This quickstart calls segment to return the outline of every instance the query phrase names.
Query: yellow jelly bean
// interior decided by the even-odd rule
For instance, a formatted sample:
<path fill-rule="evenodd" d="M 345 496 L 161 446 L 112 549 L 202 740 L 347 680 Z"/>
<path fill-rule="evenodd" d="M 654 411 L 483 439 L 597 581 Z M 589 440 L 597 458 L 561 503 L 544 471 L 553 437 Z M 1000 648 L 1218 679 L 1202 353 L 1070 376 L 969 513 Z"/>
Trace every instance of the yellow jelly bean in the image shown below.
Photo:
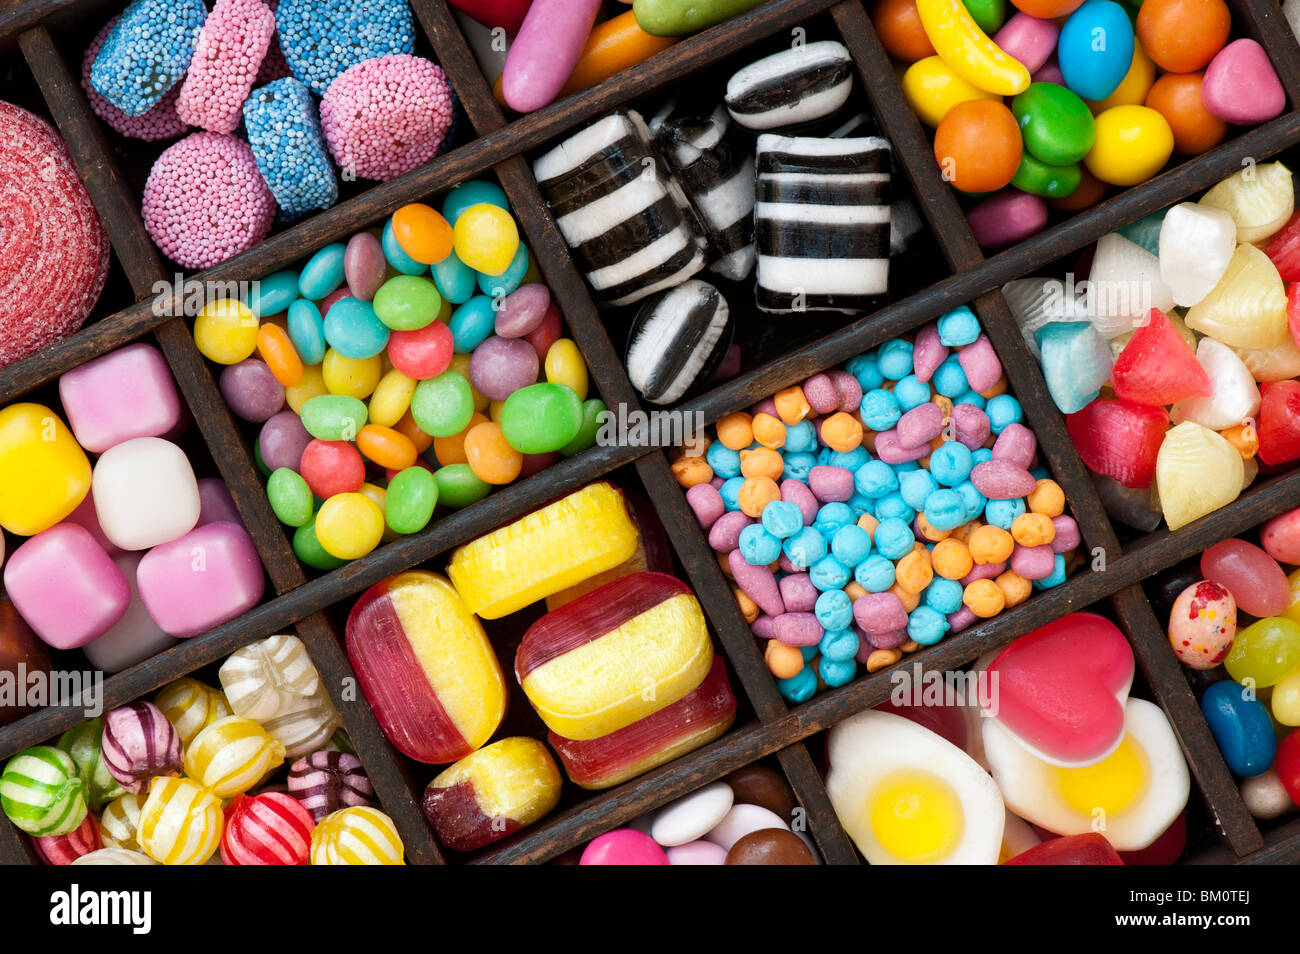
<path fill-rule="evenodd" d="M 960 103 L 980 99 L 997 99 L 996 95 L 980 89 L 959 76 L 938 56 L 929 56 L 912 64 L 903 74 L 902 83 L 907 101 L 923 122 L 932 127 L 937 127 L 949 110 Z"/>
<path fill-rule="evenodd" d="M 1288 606 L 1280 615 L 1300 624 L 1300 569 L 1295 569 L 1288 577 L 1288 582 L 1290 589 L 1290 602 Z"/>
<path fill-rule="evenodd" d="M 385 525 L 382 508 L 363 493 L 341 493 L 328 498 L 318 512 L 315 523 L 315 532 L 320 545 L 331 555 L 339 559 L 352 560 L 370 553 L 381 541 Z"/>
<path fill-rule="evenodd" d="M 322 366 L 323 380 L 330 394 L 345 395 L 361 399 L 369 397 L 377 387 L 383 372 L 382 362 L 379 356 L 359 360 L 347 358 L 330 348 L 326 353 Z"/>
<path fill-rule="evenodd" d="M 300 414 L 303 406 L 311 398 L 324 395 L 329 393 L 323 374 L 321 365 L 312 365 L 304 368 L 303 377 L 293 386 L 285 389 L 287 403 L 294 412 Z"/>
<path fill-rule="evenodd" d="M 251 356 L 256 348 L 259 325 L 259 319 L 244 303 L 236 299 L 220 299 L 208 303 L 199 313 L 195 320 L 193 332 L 197 349 L 208 359 L 223 365 L 235 364 Z"/>
<path fill-rule="evenodd" d="M 1104 182 L 1121 186 L 1132 186 L 1150 179 L 1168 162 L 1174 146 L 1172 131 L 1166 119 L 1156 110 L 1141 105 L 1122 105 L 1107 110 L 1096 116 L 1096 142 L 1084 160 L 1089 172 Z"/>
<path fill-rule="evenodd" d="M 469 367 L 472 355 L 466 354 L 454 354 L 451 361 L 450 369 L 456 371 L 469 381 Z M 470 386 L 475 412 L 486 413 L 491 403 L 489 399 L 476 390 L 471 382 Z"/>
<path fill-rule="evenodd" d="M 372 395 L 369 404 L 369 421 L 380 426 L 392 427 L 400 421 L 410 405 L 417 381 L 395 369 L 388 372 L 381 378 Z"/>
<path fill-rule="evenodd" d="M 499 424 L 501 419 L 501 415 L 504 405 L 504 401 L 491 401 L 489 405 L 489 417 L 491 421 Z"/>
<path fill-rule="evenodd" d="M 481 203 L 465 209 L 457 219 L 454 229 L 454 249 L 461 261 L 472 269 L 490 276 L 500 276 L 506 271 L 516 255 L 520 242 L 518 228 L 510 213 L 495 205 Z"/>
<path fill-rule="evenodd" d="M 1156 66 L 1136 39 L 1133 58 L 1128 72 L 1114 92 L 1104 100 L 1096 101 L 1085 101 L 1095 116 L 1115 106 L 1128 105 L 1143 105 L 1156 77 Z"/>
<path fill-rule="evenodd" d="M 367 482 L 362 484 L 359 493 L 371 500 L 380 508 L 381 512 L 386 512 L 386 489 L 371 483 Z M 385 520 L 385 526 L 380 542 L 392 542 L 401 538 L 403 535 L 391 530 Z"/>
<path fill-rule="evenodd" d="M 1297 668 L 1281 679 L 1273 688 L 1270 702 L 1274 718 L 1281 724 L 1287 726 L 1300 726 L 1300 668 Z"/>
<path fill-rule="evenodd" d="M 923 28 L 939 56 L 957 75 L 978 88 L 1000 96 L 1015 96 L 1027 89 L 1031 81 L 1028 69 L 996 45 L 976 23 L 961 0 L 917 0 L 917 8 Z"/>
<path fill-rule="evenodd" d="M 566 385 L 578 394 L 579 400 L 586 400 L 589 384 L 588 372 L 578 347 L 571 339 L 562 338 L 555 341 L 547 352 L 544 365 L 546 381 Z"/>
<path fill-rule="evenodd" d="M 30 536 L 50 528 L 73 512 L 85 498 L 91 486 L 91 465 L 85 453 L 63 421 L 47 407 L 31 403 L 18 403 L 0 410 L 0 527 L 22 536 Z"/>

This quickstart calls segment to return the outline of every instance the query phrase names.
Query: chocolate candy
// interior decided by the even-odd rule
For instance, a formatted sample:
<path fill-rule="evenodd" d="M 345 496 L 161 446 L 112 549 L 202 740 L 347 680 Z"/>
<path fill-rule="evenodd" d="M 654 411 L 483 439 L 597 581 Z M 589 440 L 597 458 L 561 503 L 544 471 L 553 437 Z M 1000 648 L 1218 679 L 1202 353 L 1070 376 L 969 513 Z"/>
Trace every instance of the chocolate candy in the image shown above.
<path fill-rule="evenodd" d="M 740 281 L 748 277 L 755 263 L 752 222 L 754 202 L 754 161 L 748 145 L 740 142 L 735 126 L 724 106 L 718 105 L 710 114 L 688 108 L 674 99 L 650 120 L 649 128 L 653 135 L 655 149 L 668 165 L 688 200 L 716 258 L 710 264 L 709 269 L 730 280 Z"/>
<path fill-rule="evenodd" d="M 733 75 L 727 84 L 726 107 L 739 124 L 754 131 L 790 130 L 827 117 L 844 105 L 851 91 L 853 67 L 848 50 L 837 40 L 798 45 L 750 64 Z"/>
<path fill-rule="evenodd" d="M 153 778 L 160 776 L 177 776 L 181 774 L 182 762 L 179 735 L 157 706 L 148 702 L 137 701 L 110 711 L 103 718 L 102 754 L 108 771 L 128 793 L 143 793 Z"/>
<path fill-rule="evenodd" d="M 332 812 L 348 807 L 368 806 L 375 797 L 374 790 L 365 772 L 361 760 L 350 753 L 320 750 L 296 761 L 290 768 L 287 783 L 288 791 L 310 811 L 314 820 L 319 821 Z"/>
<path fill-rule="evenodd" d="M 767 809 L 785 820 L 789 821 L 798 804 L 789 785 L 780 773 L 766 766 L 756 764 L 742 767 L 724 778 L 735 794 L 735 802 L 741 804 L 755 804 Z"/>
<path fill-rule="evenodd" d="M 716 370 L 732 340 L 735 326 L 728 303 L 718 289 L 703 281 L 692 279 L 645 302 L 639 311 L 631 329 L 626 362 L 632 385 L 649 401 L 655 404 L 671 404 L 681 399 L 696 385 L 709 380 Z"/>
<path fill-rule="evenodd" d="M 758 200 L 755 210 L 755 228 L 758 257 L 756 298 L 761 309 L 772 314 L 812 310 L 860 311 L 870 308 L 874 298 L 887 292 L 891 214 L 888 206 L 890 145 L 882 138 L 823 139 L 765 134 L 758 138 Z"/>
<path fill-rule="evenodd" d="M 631 111 L 612 114 L 566 140 L 534 162 L 534 172 L 559 227 L 599 297 L 614 307 L 634 303 L 657 291 L 675 286 L 701 270 L 706 263 L 705 245 L 679 186 L 663 173 L 649 143 L 649 132 L 640 114 Z"/>
<path fill-rule="evenodd" d="M 816 861 L 811 852 L 798 836 L 787 830 L 768 828 L 751 832 L 738 839 L 726 854 L 725 865 L 817 865 Z"/>

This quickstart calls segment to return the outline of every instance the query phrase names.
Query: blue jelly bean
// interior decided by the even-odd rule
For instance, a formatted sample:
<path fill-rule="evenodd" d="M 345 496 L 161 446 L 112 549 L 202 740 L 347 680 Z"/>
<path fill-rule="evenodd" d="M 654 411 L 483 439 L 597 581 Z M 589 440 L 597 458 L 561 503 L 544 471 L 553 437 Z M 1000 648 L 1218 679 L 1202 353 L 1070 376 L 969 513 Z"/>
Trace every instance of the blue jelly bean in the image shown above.
<path fill-rule="evenodd" d="M 291 342 L 303 363 L 309 366 L 320 364 L 324 359 L 327 345 L 323 320 L 317 307 L 313 302 L 301 298 L 294 301 L 288 306 L 287 327 Z"/>
<path fill-rule="evenodd" d="M 811 667 L 806 666 L 796 675 L 788 679 L 777 679 L 778 691 L 786 701 L 797 704 L 808 700 L 816 693 L 818 682 L 816 675 Z"/>
<path fill-rule="evenodd" d="M 830 540 L 838 530 L 845 526 L 853 524 L 855 519 L 851 507 L 844 503 L 836 501 L 825 504 L 820 508 L 813 521 L 813 525 L 825 540 Z"/>
<path fill-rule="evenodd" d="M 924 503 L 924 511 L 927 522 L 937 530 L 945 531 L 954 529 L 969 521 L 964 500 L 957 491 L 950 489 L 939 489 L 928 495 Z"/>
<path fill-rule="evenodd" d="M 850 524 L 837 530 L 831 539 L 831 553 L 846 566 L 855 567 L 870 554 L 872 546 L 871 535 L 863 528 L 855 524 Z"/>
<path fill-rule="evenodd" d="M 1046 590 L 1063 584 L 1066 579 L 1066 568 L 1064 554 L 1055 554 L 1053 570 L 1047 577 L 1033 581 L 1034 588 L 1040 590 Z"/>
<path fill-rule="evenodd" d="M 1016 518 L 1024 514 L 1027 510 L 1025 503 L 1021 498 L 1010 500 L 989 500 L 984 509 L 984 519 L 990 524 L 1009 531 Z"/>
<path fill-rule="evenodd" d="M 370 358 L 380 354 L 388 344 L 391 332 L 378 318 L 371 303 L 348 297 L 338 300 L 329 310 L 324 319 L 325 338 L 331 347 L 342 356 L 357 360 Z"/>
<path fill-rule="evenodd" d="M 519 288 L 530 264 L 530 257 L 527 247 L 521 243 L 514 257 L 504 273 L 499 276 L 491 276 L 479 273 L 478 284 L 483 293 L 493 298 L 500 298 L 509 294 Z"/>
<path fill-rule="evenodd" d="M 806 482 L 811 470 L 816 464 L 816 456 L 806 453 L 787 453 L 784 458 L 783 477 L 797 480 L 801 482 Z"/>
<path fill-rule="evenodd" d="M 506 193 L 499 185 L 483 180 L 470 180 L 455 187 L 449 191 L 442 205 L 442 216 L 453 226 L 463 211 L 473 205 L 486 204 L 493 205 L 510 212 L 510 205 Z"/>
<path fill-rule="evenodd" d="M 454 310 L 447 324 L 452 333 L 454 352 L 460 354 L 470 354 L 492 334 L 495 326 L 496 313 L 491 300 L 485 296 L 474 296 Z"/>
<path fill-rule="evenodd" d="M 259 88 L 244 100 L 242 111 L 247 138 L 260 174 L 269 187 L 276 204 L 286 218 L 292 220 L 312 211 L 329 208 L 338 201 L 339 186 L 328 148 L 323 137 L 317 104 L 306 84 L 292 77 L 284 77 Z"/>
<path fill-rule="evenodd" d="M 961 608 L 964 594 L 964 589 L 959 581 L 936 576 L 926 590 L 925 595 L 925 603 L 936 611 L 945 615 L 955 613 Z"/>
<path fill-rule="evenodd" d="M 917 607 L 908 617 L 907 631 L 910 638 L 921 645 L 933 645 L 939 642 L 948 631 L 949 625 L 945 615 L 927 605 Z"/>
<path fill-rule="evenodd" d="M 1111 0 L 1087 0 L 1068 17 L 1059 34 L 1057 48 L 1058 63 L 1067 88 L 1085 100 L 1102 100 L 1114 93 L 1129 71 L 1134 54 L 1135 40 L 1133 27 L 1123 6 Z M 1105 42 L 1097 43 L 1099 36 Z"/>
<path fill-rule="evenodd" d="M 877 352 L 877 365 L 880 373 L 885 379 L 897 381 L 912 372 L 914 347 L 912 343 L 904 339 L 896 339 L 891 340 L 880 346 Z"/>
<path fill-rule="evenodd" d="M 991 429 L 993 434 L 999 434 L 1008 426 L 1013 423 L 1019 423 L 1023 421 L 1023 409 L 1018 400 L 1009 394 L 1001 394 L 989 400 L 985 409 L 990 421 Z"/>
<path fill-rule="evenodd" d="M 766 566 L 776 561 L 781 554 L 781 541 L 766 530 L 762 525 L 752 524 L 742 529 L 739 538 L 739 548 L 744 559 L 752 566 Z"/>
<path fill-rule="evenodd" d="M 344 261 L 346 246 L 342 243 L 333 243 L 317 251 L 303 267 L 298 277 L 298 289 L 300 297 L 315 301 L 323 299 L 339 288 L 345 280 Z"/>
<path fill-rule="evenodd" d="M 738 495 L 745 482 L 745 478 L 736 476 L 725 480 L 719 489 L 719 493 L 728 511 L 734 511 L 739 510 Z"/>
<path fill-rule="evenodd" d="M 281 313 L 287 310 L 292 303 L 300 297 L 299 291 L 298 272 L 287 270 L 275 273 L 260 280 L 251 291 L 246 303 L 255 316 L 260 318 Z"/>
<path fill-rule="evenodd" d="M 825 538 L 814 527 L 806 527 L 785 540 L 781 550 L 795 567 L 802 570 L 810 567 L 826 556 L 828 548 Z"/>
<path fill-rule="evenodd" d="M 957 398 L 964 393 L 969 390 L 969 383 L 964 370 L 961 366 L 956 355 L 951 355 L 941 363 L 934 373 L 931 379 L 931 385 L 937 393 L 951 399 Z"/>
<path fill-rule="evenodd" d="M 899 481 L 894 469 L 882 461 L 872 460 L 855 471 L 855 488 L 867 498 L 877 499 L 898 489 Z"/>
<path fill-rule="evenodd" d="M 823 656 L 818 663 L 818 671 L 822 680 L 828 687 L 835 688 L 848 684 L 856 674 L 856 663 L 854 659 L 842 660 L 833 660 Z"/>
<path fill-rule="evenodd" d="M 987 448 L 981 447 L 972 452 L 972 469 L 979 464 L 992 460 L 992 452 L 991 448 Z"/>
<path fill-rule="evenodd" d="M 965 511 L 965 523 L 978 518 L 983 512 L 988 502 L 987 498 L 980 493 L 973 483 L 968 480 L 954 488 L 963 500 Z"/>
<path fill-rule="evenodd" d="M 847 629 L 853 622 L 852 601 L 842 589 L 832 589 L 821 593 L 815 603 L 814 614 L 825 631 Z"/>
<path fill-rule="evenodd" d="M 860 647 L 860 639 L 851 627 L 838 630 L 825 632 L 818 646 L 819 653 L 823 658 L 838 661 L 844 661 L 853 660 Z"/>
<path fill-rule="evenodd" d="M 713 441 L 709 446 L 706 452 L 706 461 L 717 476 L 727 479 L 741 475 L 741 462 L 739 452 L 725 446 L 719 441 Z"/>
<path fill-rule="evenodd" d="M 845 370 L 855 378 L 864 392 L 881 386 L 885 380 L 879 369 L 876 352 L 869 352 L 852 358 L 845 366 Z"/>
<path fill-rule="evenodd" d="M 974 390 L 969 389 L 958 397 L 953 399 L 955 404 L 967 404 L 982 410 L 986 409 L 987 399 Z"/>
<path fill-rule="evenodd" d="M 1234 681 L 1225 680 L 1211 684 L 1205 691 L 1201 700 L 1202 711 L 1227 765 L 1235 775 L 1245 778 L 1259 776 L 1273 764 L 1277 743 L 1271 718 L 1267 709 L 1246 687 Z"/>
<path fill-rule="evenodd" d="M 854 577 L 855 581 L 869 592 L 874 593 L 884 592 L 894 585 L 896 572 L 894 562 L 876 553 L 867 558 L 855 568 Z"/>
<path fill-rule="evenodd" d="M 761 517 L 762 526 L 772 537 L 782 540 L 793 535 L 803 527 L 802 515 L 798 506 L 790 501 L 776 500 L 769 503 L 764 507 Z"/>
<path fill-rule="evenodd" d="M 821 591 L 839 590 L 848 583 L 852 575 L 850 569 L 829 553 L 809 566 L 809 577 L 814 586 Z"/>
<path fill-rule="evenodd" d="M 453 250 L 442 262 L 432 265 L 430 270 L 436 286 L 444 299 L 454 304 L 464 304 L 472 299 L 477 289 L 477 273 L 468 266 L 464 264 Z"/>
<path fill-rule="evenodd" d="M 874 515 L 879 521 L 894 519 L 909 525 L 916 515 L 916 511 L 909 507 L 900 494 L 896 492 L 885 496 L 876 501 Z"/>
<path fill-rule="evenodd" d="M 896 383 L 893 393 L 902 411 L 906 412 L 928 402 L 931 397 L 931 390 L 929 384 L 922 382 L 913 374 L 909 374 Z"/>
<path fill-rule="evenodd" d="M 972 451 L 960 442 L 954 440 L 947 441 L 930 455 L 930 472 L 938 484 L 947 487 L 954 487 L 967 479 L 973 467 Z"/>
<path fill-rule="evenodd" d="M 903 500 L 911 509 L 919 511 L 925 507 L 926 498 L 938 488 L 934 477 L 928 472 L 924 470 L 918 470 L 899 475 L 899 492 Z"/>
<path fill-rule="evenodd" d="M 902 413 L 898 400 L 893 393 L 879 388 L 865 393 L 860 403 L 860 410 L 863 423 L 868 429 L 876 431 L 888 430 L 896 424 Z"/>
<path fill-rule="evenodd" d="M 783 446 L 783 451 L 788 454 L 793 453 L 815 452 L 818 447 L 818 439 L 816 430 L 811 421 L 805 420 L 792 425 L 787 425 L 785 432 L 785 442 Z"/>
<path fill-rule="evenodd" d="M 277 36 L 287 64 L 295 77 L 308 85 L 319 96 L 323 96 L 332 82 L 347 69 L 363 61 L 394 54 L 411 54 L 414 49 L 415 30 L 411 10 L 406 0 L 369 0 L 361 4 L 335 0 L 281 0 L 276 12 Z"/>
<path fill-rule="evenodd" d="M 937 326 L 940 342 L 947 347 L 958 347 L 970 344 L 976 341 L 981 331 L 980 322 L 968 306 L 963 305 L 946 313 L 938 319 Z"/>
<path fill-rule="evenodd" d="M 397 241 L 393 231 L 391 217 L 385 224 L 381 239 L 381 244 L 385 257 L 390 265 L 401 274 L 410 275 L 424 275 L 429 267 L 417 261 L 407 254 Z"/>
<path fill-rule="evenodd" d="M 892 517 L 881 520 L 874 535 L 874 545 L 880 555 L 891 560 L 898 560 L 912 550 L 915 538 L 909 525 L 901 519 Z"/>

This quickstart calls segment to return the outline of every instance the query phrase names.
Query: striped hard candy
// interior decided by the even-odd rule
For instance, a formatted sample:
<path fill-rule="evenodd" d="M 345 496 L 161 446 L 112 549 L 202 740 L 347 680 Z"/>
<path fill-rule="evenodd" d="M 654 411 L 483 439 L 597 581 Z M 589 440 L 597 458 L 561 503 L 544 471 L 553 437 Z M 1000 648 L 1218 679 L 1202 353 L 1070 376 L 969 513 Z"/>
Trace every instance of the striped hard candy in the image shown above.
<path fill-rule="evenodd" d="M 87 786 L 88 806 L 92 812 L 98 812 L 103 804 L 123 794 L 126 790 L 111 774 L 103 757 L 101 745 L 103 731 L 101 718 L 97 717 L 65 732 L 59 739 L 58 747 L 72 756 L 80 775 Z"/>
<path fill-rule="evenodd" d="M 733 338 L 735 326 L 728 303 L 718 289 L 703 281 L 692 279 L 645 302 L 639 311 L 630 332 L 626 363 L 631 383 L 650 403 L 672 404 L 684 397 L 692 388 L 709 380 L 720 364 Z"/>
<path fill-rule="evenodd" d="M 144 797 L 135 793 L 127 793 L 105 805 L 99 819 L 99 828 L 101 840 L 106 847 L 138 850 L 138 824 Z"/>
<path fill-rule="evenodd" d="M 183 677 L 163 688 L 155 698 L 155 703 L 176 729 L 180 737 L 183 748 L 187 748 L 195 736 L 204 728 L 216 721 L 234 714 L 223 692 L 188 677 Z"/>
<path fill-rule="evenodd" d="M 159 776 L 176 776 L 182 772 L 182 760 L 179 734 L 157 706 L 148 702 L 138 701 L 110 711 L 103 718 L 102 753 L 109 772 L 128 792 L 143 793 L 152 778 Z"/>
<path fill-rule="evenodd" d="M 376 795 L 359 757 L 345 752 L 319 750 L 294 762 L 289 770 L 287 786 L 289 793 L 299 800 L 317 822 L 334 811 L 349 807 L 369 806 Z"/>
<path fill-rule="evenodd" d="M 8 818 L 21 830 L 35 836 L 64 835 L 76 830 L 88 813 L 86 785 L 80 777 L 74 760 L 65 751 L 49 746 L 35 746 L 19 753 L 8 762 L 0 776 L 0 806 Z"/>
<path fill-rule="evenodd" d="M 847 48 L 836 40 L 797 45 L 748 65 L 733 75 L 727 84 L 726 101 L 728 110 L 740 125 L 757 132 L 794 129 L 825 118 L 835 113 L 846 103 L 852 88 L 853 65 Z"/>
<path fill-rule="evenodd" d="M 223 831 L 221 801 L 189 778 L 155 778 L 140 813 L 138 838 L 141 849 L 151 858 L 163 864 L 174 865 L 198 865 L 206 863 L 217 850 Z"/>
<path fill-rule="evenodd" d="M 237 796 L 225 809 L 225 826 L 221 844 L 221 858 L 228 865 L 304 865 L 308 863 L 311 845 L 311 832 L 316 824 L 307 809 L 290 795 L 273 792 L 250 796 Z"/>
<path fill-rule="evenodd" d="M 141 866 L 157 864 L 150 858 L 141 852 L 120 848 L 114 848 L 110 847 L 97 850 L 82 856 L 73 861 L 71 865 L 98 866 L 139 865 Z"/>
<path fill-rule="evenodd" d="M 187 775 L 221 798 L 229 798 L 247 791 L 284 761 L 284 745 L 269 735 L 258 723 L 246 718 L 232 716 L 218 720 L 204 729 L 194 738 L 185 755 L 185 770 Z"/>
<path fill-rule="evenodd" d="M 366 807 L 351 807 L 332 813 L 320 821 L 312 832 L 310 856 L 311 865 L 403 865 L 404 846 L 393 822 L 387 815 L 377 809 Z"/>
<path fill-rule="evenodd" d="M 253 720 L 284 745 L 286 755 L 292 759 L 323 746 L 339 725 L 340 721 L 305 647 L 296 636 L 277 634 L 238 650 L 220 668 L 219 677 L 231 707 L 237 715 Z"/>
<path fill-rule="evenodd" d="M 69 865 L 78 858 L 101 848 L 101 839 L 97 823 L 92 815 L 87 814 L 81 825 L 68 834 L 37 837 L 33 839 L 34 849 L 43 862 L 48 865 Z"/>

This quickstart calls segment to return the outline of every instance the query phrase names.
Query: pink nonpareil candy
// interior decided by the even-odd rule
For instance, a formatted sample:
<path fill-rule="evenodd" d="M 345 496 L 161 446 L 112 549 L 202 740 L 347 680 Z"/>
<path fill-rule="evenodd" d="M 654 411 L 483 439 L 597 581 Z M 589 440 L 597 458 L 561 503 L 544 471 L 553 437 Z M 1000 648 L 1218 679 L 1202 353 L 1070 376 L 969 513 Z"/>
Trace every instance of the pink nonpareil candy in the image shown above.
<path fill-rule="evenodd" d="M 617 829 L 599 836 L 591 842 L 583 852 L 579 864 L 584 865 L 669 865 L 669 860 L 662 848 L 648 835 L 632 829 Z"/>
<path fill-rule="evenodd" d="M 1286 610 L 1290 603 L 1290 589 L 1286 576 L 1275 559 L 1262 549 L 1243 540 L 1231 538 L 1212 545 L 1201 555 L 1200 566 L 1203 578 L 1219 583 L 1230 591 L 1242 611 L 1258 618 L 1277 616 Z"/>

